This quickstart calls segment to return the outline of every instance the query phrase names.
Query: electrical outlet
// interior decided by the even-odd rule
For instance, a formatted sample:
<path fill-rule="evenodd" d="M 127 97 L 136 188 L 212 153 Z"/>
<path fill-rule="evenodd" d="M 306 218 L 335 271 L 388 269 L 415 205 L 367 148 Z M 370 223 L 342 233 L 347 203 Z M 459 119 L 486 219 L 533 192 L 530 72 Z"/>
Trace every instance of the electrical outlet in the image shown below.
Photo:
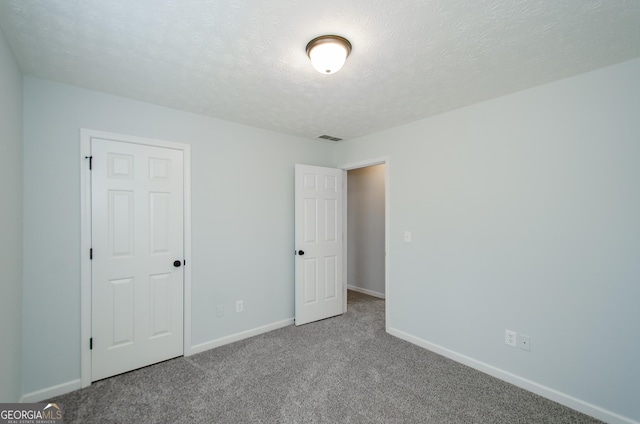
<path fill-rule="evenodd" d="M 404 241 L 407 242 L 412 242 L 412 235 L 410 231 L 405 231 L 404 234 Z"/>
<path fill-rule="evenodd" d="M 243 302 L 244 301 L 240 300 L 236 302 L 236 312 L 243 312 Z"/>
<path fill-rule="evenodd" d="M 224 305 L 218 305 L 216 308 L 216 316 L 219 318 L 224 316 Z"/>
<path fill-rule="evenodd" d="M 519 339 L 519 345 L 520 349 L 527 351 L 530 351 L 531 347 L 530 348 L 531 341 L 530 337 L 526 335 L 521 335 Z"/>
<path fill-rule="evenodd" d="M 509 330 L 505 330 L 505 344 L 506 344 L 513 347 L 517 347 L 517 333 L 514 331 Z"/>

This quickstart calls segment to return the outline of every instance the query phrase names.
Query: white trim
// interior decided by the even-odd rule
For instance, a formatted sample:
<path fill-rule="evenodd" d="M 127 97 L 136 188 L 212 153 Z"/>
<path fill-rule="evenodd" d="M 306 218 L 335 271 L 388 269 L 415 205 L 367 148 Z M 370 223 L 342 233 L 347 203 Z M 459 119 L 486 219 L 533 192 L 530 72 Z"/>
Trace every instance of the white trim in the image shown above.
<path fill-rule="evenodd" d="M 639 422 L 566 394 L 506 371 L 459 353 L 393 328 L 388 327 L 387 332 L 394 336 L 465 365 L 541 396 L 588 415 L 611 424 L 640 424 Z"/>
<path fill-rule="evenodd" d="M 339 169 L 350 170 L 356 169 L 383 164 L 388 164 L 389 160 L 389 156 L 381 157 L 349 163 L 338 166 Z"/>
<path fill-rule="evenodd" d="M 64 383 L 60 384 L 23 395 L 20 399 L 20 403 L 33 403 L 38 402 L 49 399 L 66 394 L 81 388 L 81 379 L 77 379 Z"/>
<path fill-rule="evenodd" d="M 191 162 L 190 145 L 186 144 L 87 129 L 80 129 L 81 201 L 81 217 L 80 221 L 81 229 L 81 367 L 80 389 L 91 385 L 91 353 L 89 347 L 89 340 L 91 336 L 91 263 L 89 257 L 89 250 L 91 246 L 91 176 L 86 157 L 91 156 L 91 138 L 98 138 L 130 143 L 175 149 L 183 151 L 184 171 L 184 258 L 186 262 L 184 269 L 184 289 L 183 354 L 186 356 L 190 355 L 191 337 L 191 194 Z"/>
<path fill-rule="evenodd" d="M 192 316 L 191 312 L 192 302 L 192 260 L 191 239 L 192 231 L 191 198 L 191 160 L 190 145 L 186 145 L 183 151 L 184 171 L 183 187 L 184 203 L 183 209 L 184 215 L 184 257 L 185 261 L 184 270 L 184 289 L 183 294 L 184 298 L 183 327 L 183 356 L 189 356 L 190 354 L 192 340 Z"/>
<path fill-rule="evenodd" d="M 343 314 L 347 312 L 348 269 L 348 261 L 347 263 L 348 255 L 348 171 L 343 169 L 342 174 L 343 193 L 342 200 L 342 238 L 343 242 L 342 269 L 343 297 Z"/>
<path fill-rule="evenodd" d="M 210 349 L 228 344 L 285 327 L 293 325 L 295 319 L 291 318 L 238 333 L 208 342 L 192 346 L 188 349 L 185 348 L 184 356 L 190 356 Z M 31 403 L 53 398 L 86 387 L 82 383 L 82 379 L 77 379 L 68 382 L 53 386 L 23 395 L 18 402 L 22 403 Z"/>
<path fill-rule="evenodd" d="M 189 356 L 238 341 L 275 330 L 289 326 L 294 324 L 294 318 L 290 318 L 285 320 L 262 326 L 249 330 L 227 336 L 207 342 L 198 344 L 191 347 L 189 355 L 185 354 L 185 356 Z"/>
<path fill-rule="evenodd" d="M 81 387 L 88 387 L 91 383 L 91 353 L 88 346 L 88 342 L 91 336 L 91 263 L 89 257 L 89 250 L 92 244 L 91 241 L 91 175 L 86 158 L 91 156 L 91 152 L 90 143 L 91 133 L 81 128 L 80 146 L 81 152 L 80 160 L 81 208 L 81 259 L 80 263 L 81 273 L 81 337 L 80 341 L 81 349 L 81 362 L 80 367 Z"/>
<path fill-rule="evenodd" d="M 385 291 L 384 296 L 388 306 L 389 286 L 389 234 L 390 212 L 390 156 L 381 157 L 343 164 L 337 167 L 344 170 L 345 176 L 344 180 L 347 182 L 346 171 L 355 169 L 383 164 L 385 165 Z M 347 249 L 347 205 L 348 201 L 346 188 L 343 192 L 343 235 L 343 255 L 344 295 L 345 303 L 344 310 L 346 313 L 347 283 L 347 268 L 348 264 Z M 389 308 L 385 307 L 385 326 L 387 331 L 389 331 Z"/>
<path fill-rule="evenodd" d="M 371 290 L 347 284 L 348 291 L 349 290 L 350 290 L 362 293 L 382 299 L 385 299 L 385 294 Z"/>

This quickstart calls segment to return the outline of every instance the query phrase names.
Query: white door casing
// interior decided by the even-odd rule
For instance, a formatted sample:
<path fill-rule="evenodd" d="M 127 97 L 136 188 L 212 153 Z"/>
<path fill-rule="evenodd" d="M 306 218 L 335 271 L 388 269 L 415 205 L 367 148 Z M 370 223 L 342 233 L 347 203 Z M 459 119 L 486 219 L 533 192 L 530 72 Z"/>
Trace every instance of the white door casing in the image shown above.
<path fill-rule="evenodd" d="M 92 248 L 91 273 L 91 381 L 97 380 L 178 356 L 183 355 L 183 263 L 184 259 L 183 152 L 179 150 L 96 138 L 91 139 L 92 168 L 91 177 L 91 230 Z"/>
<path fill-rule="evenodd" d="M 389 178 L 390 168 L 390 158 L 387 156 L 364 160 L 340 165 L 339 168 L 345 172 L 355 169 L 383 164 L 385 165 L 385 227 L 385 300 L 388 304 L 390 296 L 389 275 L 389 229 L 390 211 L 389 207 L 390 191 L 390 182 Z M 348 221 L 347 217 L 348 193 L 348 184 L 345 180 L 343 195 L 343 231 L 345 235 L 348 234 L 347 227 Z M 347 282 L 347 270 L 348 262 L 347 258 L 348 246 L 348 237 L 344 236 L 343 240 L 344 264 L 343 269 L 344 281 Z M 385 308 L 385 326 L 387 331 L 389 331 L 389 307 Z M 345 282 L 343 303 L 345 313 L 347 310 L 347 290 L 348 288 Z"/>
<path fill-rule="evenodd" d="M 298 164 L 295 169 L 295 324 L 299 325 L 342 314 L 344 293 L 343 280 L 343 233 L 342 229 L 343 213 L 343 170 Z"/>

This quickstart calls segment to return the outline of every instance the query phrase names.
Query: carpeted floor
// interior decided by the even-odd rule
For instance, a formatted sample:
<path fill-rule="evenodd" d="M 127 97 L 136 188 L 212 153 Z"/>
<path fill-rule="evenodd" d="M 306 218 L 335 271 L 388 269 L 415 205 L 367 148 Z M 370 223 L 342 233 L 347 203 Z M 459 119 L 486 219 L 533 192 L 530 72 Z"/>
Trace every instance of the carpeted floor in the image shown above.
<path fill-rule="evenodd" d="M 51 400 L 63 404 L 65 423 L 417 423 L 599 423 L 599 421 L 386 334 L 384 330 L 384 300 L 349 291 L 348 314 L 299 327 L 291 326 L 186 358 L 182 357 L 97 382 L 88 387 Z"/>

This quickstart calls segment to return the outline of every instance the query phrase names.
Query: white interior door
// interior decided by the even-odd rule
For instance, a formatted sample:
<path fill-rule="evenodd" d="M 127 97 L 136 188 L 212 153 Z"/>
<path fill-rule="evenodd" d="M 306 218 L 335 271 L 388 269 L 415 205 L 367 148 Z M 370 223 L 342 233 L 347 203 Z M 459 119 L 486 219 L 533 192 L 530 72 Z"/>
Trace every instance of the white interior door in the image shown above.
<path fill-rule="evenodd" d="M 93 138 L 91 142 L 92 167 L 91 176 L 92 231 L 91 292 L 92 339 L 91 366 L 93 381 L 175 357 L 183 354 L 183 178 L 183 152 L 179 150 Z"/>
<path fill-rule="evenodd" d="M 337 315 L 343 313 L 343 242 L 342 238 L 343 170 L 305 165 L 295 165 L 295 241 L 296 245 L 295 274 L 295 324 L 300 325 Z"/>

